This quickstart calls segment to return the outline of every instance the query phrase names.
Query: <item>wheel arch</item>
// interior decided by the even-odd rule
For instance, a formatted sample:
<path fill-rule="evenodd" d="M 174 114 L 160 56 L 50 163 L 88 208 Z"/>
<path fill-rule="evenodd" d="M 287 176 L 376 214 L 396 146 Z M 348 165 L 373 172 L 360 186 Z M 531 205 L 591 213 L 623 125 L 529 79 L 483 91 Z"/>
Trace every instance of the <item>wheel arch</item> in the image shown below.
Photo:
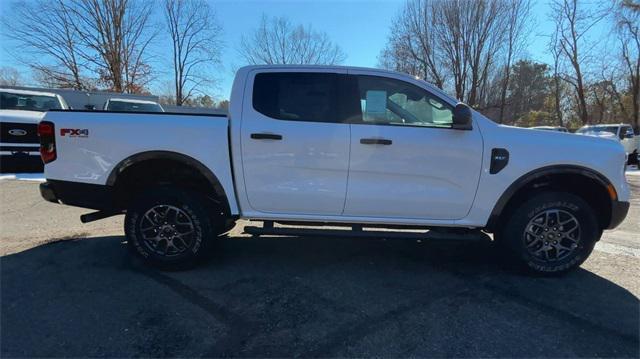
<path fill-rule="evenodd" d="M 107 178 L 106 185 L 110 186 L 117 189 L 127 174 L 142 164 L 148 164 L 152 162 L 161 163 L 170 163 L 179 164 L 185 168 L 189 168 L 202 177 L 223 206 L 226 212 L 230 214 L 229 200 L 221 183 L 215 174 L 205 165 L 196 159 L 187 155 L 171 151 L 154 150 L 150 151 L 140 152 L 132 155 L 119 162 L 112 170 Z"/>
<path fill-rule="evenodd" d="M 503 214 L 510 213 L 510 209 L 521 201 L 536 193 L 550 189 L 562 190 L 579 195 L 589 203 L 596 212 L 602 229 L 607 228 L 611 220 L 611 213 L 613 202 L 617 197 L 616 189 L 605 176 L 592 169 L 575 165 L 553 165 L 534 170 L 525 174 L 514 181 L 500 197 L 494 206 L 489 218 L 486 228 L 490 231 L 496 230 L 504 218 Z"/>

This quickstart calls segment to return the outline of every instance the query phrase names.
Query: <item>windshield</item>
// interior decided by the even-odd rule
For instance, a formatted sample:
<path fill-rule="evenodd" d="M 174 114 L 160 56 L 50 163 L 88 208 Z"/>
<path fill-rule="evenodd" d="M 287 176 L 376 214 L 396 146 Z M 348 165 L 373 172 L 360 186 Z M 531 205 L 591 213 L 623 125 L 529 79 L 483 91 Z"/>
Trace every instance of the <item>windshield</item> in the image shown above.
<path fill-rule="evenodd" d="M 578 133 L 583 133 L 581 134 L 590 133 L 597 133 L 606 132 L 610 133 L 614 135 L 617 135 L 618 126 L 585 126 L 587 127 L 583 127 L 576 131 Z"/>
<path fill-rule="evenodd" d="M 106 110 L 111 111 L 141 112 L 164 112 L 162 108 L 159 104 L 151 103 L 139 103 L 135 102 L 115 101 L 112 100 L 108 102 Z"/>
<path fill-rule="evenodd" d="M 44 112 L 53 109 L 62 109 L 61 103 L 56 96 L 40 95 L 16 94 L 18 93 L 0 92 L 0 109 L 14 110 L 37 111 Z"/>

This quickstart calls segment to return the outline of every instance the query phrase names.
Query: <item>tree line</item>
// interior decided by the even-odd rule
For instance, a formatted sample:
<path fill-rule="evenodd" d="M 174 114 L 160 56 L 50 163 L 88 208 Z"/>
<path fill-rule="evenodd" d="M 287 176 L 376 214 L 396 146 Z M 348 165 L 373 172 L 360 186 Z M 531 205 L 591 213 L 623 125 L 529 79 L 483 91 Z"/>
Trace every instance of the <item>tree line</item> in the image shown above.
<path fill-rule="evenodd" d="M 4 31 L 19 45 L 14 52 L 19 61 L 31 69 L 36 82 L 46 87 L 85 90 L 105 90 L 122 93 L 148 94 L 150 85 L 160 77 L 169 75 L 165 68 L 171 68 L 172 81 L 163 83 L 164 89 L 160 97 L 161 101 L 168 104 L 212 107 L 215 102 L 207 93 L 214 86 L 223 47 L 222 30 L 211 2 L 204 0 L 164 0 L 160 2 L 151 0 L 36 0 L 32 2 L 14 2 L 11 13 L 2 18 Z M 344 52 L 330 40 L 326 33 L 316 31 L 309 26 L 295 25 L 286 17 L 263 17 L 259 25 L 250 36 L 243 36 L 238 52 L 247 63 L 337 64 L 345 60 Z M 0 84 L 15 85 L 22 83 L 21 75 L 13 68 L 1 68 L 0 73 Z M 152 43 L 168 51 L 159 55 L 152 53 Z M 224 108 L 229 104 L 222 100 L 217 106 Z M 160 11 L 163 16 L 160 22 L 157 15 Z M 170 64 L 157 58 L 170 59 Z"/>
<path fill-rule="evenodd" d="M 422 78 L 472 106 L 497 122 L 524 126 L 541 125 L 560 125 L 574 128 L 588 123 L 627 122 L 640 128 L 640 3 L 636 0 L 612 0 L 594 5 L 578 0 L 549 0 L 547 18 L 555 27 L 548 37 L 548 61 L 542 63 L 530 60 L 527 51 L 535 26 L 531 0 L 406 0 L 393 21 L 388 39 L 378 58 L 379 66 L 407 73 Z M 144 93 L 170 67 L 172 78 L 161 100 L 178 105 L 213 106 L 213 99 L 205 93 L 212 87 L 223 49 L 222 30 L 211 3 L 203 0 L 37 0 L 15 3 L 10 22 L 4 19 L 4 27 L 19 46 L 19 59 L 31 68 L 37 81 L 47 86 L 80 89 L 104 89 L 117 92 Z M 236 50 L 245 63 L 252 64 L 340 64 L 347 56 L 325 33 L 306 26 L 295 24 L 285 17 L 262 17 L 258 27 L 243 36 Z M 159 57 L 170 59 L 171 66 L 160 64 L 150 48 L 161 42 L 168 52 Z M 10 69 L 1 69 L 0 82 L 17 82 L 20 75 Z M 162 21 L 156 20 L 158 11 L 163 13 Z M 604 33 L 594 36 L 594 28 Z"/>
<path fill-rule="evenodd" d="M 548 17 L 554 26 L 554 32 L 548 35 L 548 52 L 551 56 L 551 63 L 539 63 L 526 59 L 526 48 L 534 27 L 530 0 L 408 0 L 393 22 L 391 34 L 379 58 L 380 66 L 415 75 L 454 95 L 499 123 L 515 124 L 524 126 L 541 125 L 554 125 L 576 127 L 586 124 L 608 122 L 627 122 L 640 129 L 639 115 L 640 99 L 639 73 L 640 67 L 640 3 L 632 0 L 617 0 L 590 6 L 581 0 L 550 0 Z M 609 33 L 591 37 L 596 27 Z M 600 46 L 600 41 L 615 40 L 606 47 Z"/>

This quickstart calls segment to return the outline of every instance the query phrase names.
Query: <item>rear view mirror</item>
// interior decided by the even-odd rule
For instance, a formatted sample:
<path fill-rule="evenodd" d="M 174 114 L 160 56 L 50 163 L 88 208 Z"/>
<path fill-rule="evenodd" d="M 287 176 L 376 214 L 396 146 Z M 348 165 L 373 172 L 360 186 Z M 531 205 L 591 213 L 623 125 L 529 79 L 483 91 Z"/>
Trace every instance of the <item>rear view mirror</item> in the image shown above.
<path fill-rule="evenodd" d="M 455 107 L 453 113 L 453 121 L 452 128 L 462 130 L 472 130 L 472 113 L 471 108 L 467 105 L 463 103 L 458 103 Z"/>

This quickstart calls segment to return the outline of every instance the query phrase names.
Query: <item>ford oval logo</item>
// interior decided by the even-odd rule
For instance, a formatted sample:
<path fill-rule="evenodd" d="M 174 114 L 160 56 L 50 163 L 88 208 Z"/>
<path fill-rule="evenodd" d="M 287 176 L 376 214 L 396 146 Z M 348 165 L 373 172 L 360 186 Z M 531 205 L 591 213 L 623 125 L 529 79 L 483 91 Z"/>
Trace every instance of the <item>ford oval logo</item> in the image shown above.
<path fill-rule="evenodd" d="M 7 132 L 10 134 L 16 136 L 25 136 L 27 133 L 28 132 L 22 129 L 12 129 Z"/>

